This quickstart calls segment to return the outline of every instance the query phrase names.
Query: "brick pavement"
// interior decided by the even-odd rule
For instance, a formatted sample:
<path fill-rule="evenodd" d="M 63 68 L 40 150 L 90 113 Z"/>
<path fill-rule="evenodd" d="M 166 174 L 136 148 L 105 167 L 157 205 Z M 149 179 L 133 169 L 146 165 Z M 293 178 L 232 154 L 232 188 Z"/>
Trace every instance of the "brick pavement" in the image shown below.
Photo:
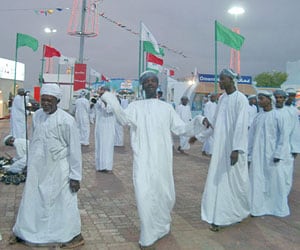
<path fill-rule="evenodd" d="M 160 241 L 155 246 L 155 250 L 193 250 L 228 249 L 232 250 L 247 249 L 300 249 L 300 204 L 299 200 L 300 194 L 300 159 L 297 160 L 294 177 L 294 183 L 290 198 L 291 217 L 279 218 L 268 216 L 247 219 L 243 222 L 224 229 L 217 233 L 212 232 L 208 230 L 208 224 L 200 221 L 200 201 L 207 173 L 209 159 L 200 155 L 200 144 L 195 144 L 191 149 L 188 156 L 174 152 L 174 172 L 176 192 L 176 204 L 172 216 L 173 220 L 171 234 Z M 90 146 L 82 148 L 84 165 L 84 177 L 79 194 L 79 205 L 82 222 L 82 231 L 86 244 L 82 247 L 76 249 L 89 250 L 131 250 L 138 249 L 139 229 L 139 222 L 132 185 L 132 153 L 129 145 L 128 130 L 125 132 L 125 147 L 116 147 L 115 150 L 113 174 L 105 174 L 94 171 L 94 148 L 93 139 Z M 55 247 L 41 248 L 32 248 L 18 244 L 13 246 L 8 245 L 8 240 L 16 215 L 22 193 L 23 183 L 18 186 L 0 183 L 0 232 L 3 238 L 0 242 L 0 249 L 56 249 Z M 8 133 L 10 123 L 6 120 L 0 120 L 0 137 L 1 141 L 0 156 L 5 152 L 13 154 L 15 150 L 2 146 L 2 140 Z M 93 130 L 90 137 L 93 138 Z"/>

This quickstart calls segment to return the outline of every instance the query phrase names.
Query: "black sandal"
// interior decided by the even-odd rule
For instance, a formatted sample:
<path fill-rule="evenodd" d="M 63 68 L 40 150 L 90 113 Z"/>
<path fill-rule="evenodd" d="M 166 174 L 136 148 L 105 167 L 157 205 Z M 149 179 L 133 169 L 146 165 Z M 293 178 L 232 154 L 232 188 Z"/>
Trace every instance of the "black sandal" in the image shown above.
<path fill-rule="evenodd" d="M 219 232 L 220 228 L 220 226 L 213 224 L 212 223 L 209 229 L 214 232 Z"/>
<path fill-rule="evenodd" d="M 19 174 L 20 183 L 21 181 L 22 183 L 26 181 L 26 176 L 23 174 Z"/>
<path fill-rule="evenodd" d="M 20 183 L 21 182 L 19 177 L 17 176 L 19 175 L 16 175 L 12 176 L 12 183 L 15 185 L 19 185 Z"/>
<path fill-rule="evenodd" d="M 4 182 L 7 186 L 8 185 L 11 184 L 12 180 L 12 176 L 10 175 L 6 175 Z"/>

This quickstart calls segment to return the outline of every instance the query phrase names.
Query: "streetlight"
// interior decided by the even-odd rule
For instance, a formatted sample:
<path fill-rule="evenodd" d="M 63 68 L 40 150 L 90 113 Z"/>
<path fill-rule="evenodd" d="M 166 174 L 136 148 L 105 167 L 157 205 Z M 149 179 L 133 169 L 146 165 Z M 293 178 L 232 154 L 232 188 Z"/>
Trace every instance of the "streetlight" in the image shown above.
<path fill-rule="evenodd" d="M 240 15 L 244 14 L 245 12 L 244 8 L 239 6 L 235 6 L 231 7 L 228 11 L 229 14 L 237 16 Z"/>
<path fill-rule="evenodd" d="M 45 27 L 44 30 L 44 32 L 50 35 L 53 33 L 56 33 L 57 31 L 57 29 L 48 27 Z M 49 45 L 51 45 L 51 40 L 49 35 Z"/>
<path fill-rule="evenodd" d="M 56 29 L 47 27 L 45 29 L 44 27 L 44 32 L 47 33 L 55 33 L 58 31 Z"/>
<path fill-rule="evenodd" d="M 240 51 L 239 51 L 232 49 L 231 48 L 230 59 L 230 68 L 234 69 L 239 75 L 240 73 Z M 245 9 L 243 7 L 239 6 L 234 6 L 229 9 L 228 8 L 228 13 L 235 16 L 235 20 L 237 20 L 237 17 L 245 13 Z M 232 30 L 238 34 L 240 34 L 240 30 L 238 27 L 234 27 Z"/>

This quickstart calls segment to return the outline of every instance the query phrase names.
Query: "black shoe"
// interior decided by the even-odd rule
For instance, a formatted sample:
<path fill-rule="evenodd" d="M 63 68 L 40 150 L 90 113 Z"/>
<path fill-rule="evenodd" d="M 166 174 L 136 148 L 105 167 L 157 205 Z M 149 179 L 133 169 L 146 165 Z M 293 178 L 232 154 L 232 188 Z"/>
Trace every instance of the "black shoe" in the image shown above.
<path fill-rule="evenodd" d="M 213 224 L 212 223 L 209 229 L 214 232 L 218 232 L 220 230 L 220 226 Z"/>
<path fill-rule="evenodd" d="M 109 171 L 105 169 L 102 170 L 98 170 L 99 172 L 106 173 Z"/>

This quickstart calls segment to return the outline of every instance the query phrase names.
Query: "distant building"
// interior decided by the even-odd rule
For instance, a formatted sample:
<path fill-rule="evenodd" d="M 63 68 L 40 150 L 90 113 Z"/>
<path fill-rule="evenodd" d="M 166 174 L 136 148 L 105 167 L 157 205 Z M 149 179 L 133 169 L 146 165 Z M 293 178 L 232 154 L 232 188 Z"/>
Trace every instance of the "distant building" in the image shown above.
<path fill-rule="evenodd" d="M 193 116 L 202 113 L 203 107 L 207 99 L 208 94 L 215 92 L 215 88 L 216 87 L 216 92 L 220 94 L 224 92 L 219 88 L 219 84 L 215 86 L 214 81 L 214 75 L 210 74 L 198 74 L 198 78 L 189 81 L 179 82 L 171 78 L 168 78 L 168 93 L 167 97 L 168 97 L 167 101 L 171 102 L 175 102 L 176 104 L 180 103 L 180 99 L 183 95 L 189 98 Z M 252 77 L 248 76 L 242 76 L 238 84 L 238 90 L 247 95 L 251 95 L 256 94 L 256 90 L 252 83 Z"/>
<path fill-rule="evenodd" d="M 23 87 L 25 72 L 25 64 L 18 62 L 17 63 L 16 82 L 16 86 L 14 86 L 15 70 L 15 61 L 10 60 L 2 58 L 0 58 L 0 119 L 9 115 L 9 106 L 11 105 L 12 99 L 14 95 L 14 92 L 17 93 L 17 89 L 21 87 Z"/>

